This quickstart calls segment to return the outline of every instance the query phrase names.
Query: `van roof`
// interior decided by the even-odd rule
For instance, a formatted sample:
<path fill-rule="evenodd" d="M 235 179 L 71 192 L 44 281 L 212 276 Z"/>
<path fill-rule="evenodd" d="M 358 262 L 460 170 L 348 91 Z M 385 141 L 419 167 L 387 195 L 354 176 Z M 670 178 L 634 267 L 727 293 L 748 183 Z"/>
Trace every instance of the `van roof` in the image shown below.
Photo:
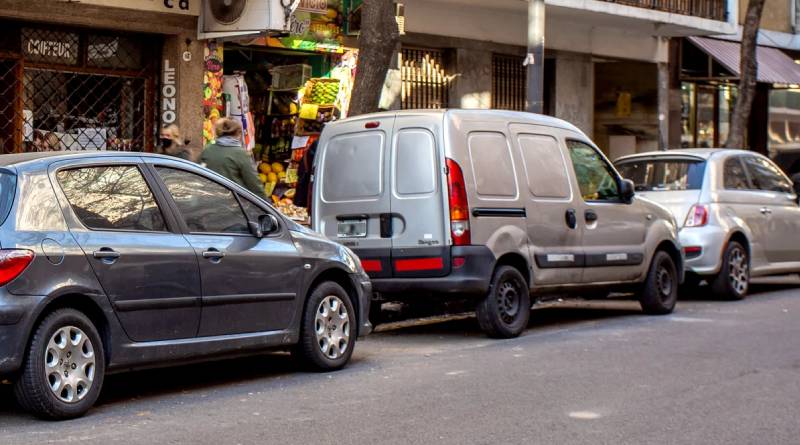
<path fill-rule="evenodd" d="M 586 136 L 583 132 L 574 125 L 564 120 L 549 116 L 540 114 L 516 111 L 498 110 L 474 109 L 417 109 L 413 110 L 407 110 L 387 111 L 356 116 L 342 120 L 344 121 L 367 120 L 388 116 L 441 116 L 445 115 L 463 119 L 500 120 L 511 123 L 515 122 L 553 127 L 573 131 Z M 336 125 L 336 123 L 342 121 L 336 121 L 327 125 Z"/>

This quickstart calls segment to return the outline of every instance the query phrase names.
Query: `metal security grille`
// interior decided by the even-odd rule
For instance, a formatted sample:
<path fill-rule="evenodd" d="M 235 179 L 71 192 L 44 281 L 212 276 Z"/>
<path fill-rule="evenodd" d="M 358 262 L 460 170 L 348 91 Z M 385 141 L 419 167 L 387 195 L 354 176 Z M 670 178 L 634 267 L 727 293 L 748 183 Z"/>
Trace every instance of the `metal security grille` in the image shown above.
<path fill-rule="evenodd" d="M 525 111 L 526 91 L 526 69 L 523 64 L 523 57 L 495 54 L 494 53 L 492 67 L 492 109 L 499 109 L 521 111 Z"/>
<path fill-rule="evenodd" d="M 428 49 L 419 49 L 403 48 L 401 54 L 401 66 L 402 86 L 401 97 L 403 109 L 439 109 L 448 107 L 450 78 L 443 67 L 443 51 Z"/>
<path fill-rule="evenodd" d="M 145 57 L 146 51 L 160 47 L 155 39 L 143 36 L 107 34 L 19 25 L 9 25 L 0 31 L 0 122 L 0 147 L 3 153 L 27 151 L 84 150 L 113 150 L 140 151 L 152 147 L 154 137 L 155 107 L 154 97 L 156 65 L 161 57 Z"/>

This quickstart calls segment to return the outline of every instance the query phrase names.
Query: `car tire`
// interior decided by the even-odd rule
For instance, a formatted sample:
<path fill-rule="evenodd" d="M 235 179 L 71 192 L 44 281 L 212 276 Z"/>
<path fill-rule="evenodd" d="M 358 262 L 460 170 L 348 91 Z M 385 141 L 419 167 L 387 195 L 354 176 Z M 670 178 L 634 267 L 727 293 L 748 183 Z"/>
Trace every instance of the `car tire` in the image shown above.
<path fill-rule="evenodd" d="M 323 372 L 337 370 L 345 366 L 352 355 L 357 336 L 357 323 L 355 311 L 348 294 L 341 286 L 334 282 L 323 282 L 314 289 L 307 300 L 303 315 L 300 333 L 300 341 L 294 352 L 303 364 L 310 369 Z"/>
<path fill-rule="evenodd" d="M 677 269 L 671 256 L 666 251 L 657 251 L 653 258 L 645 281 L 639 295 L 639 301 L 643 311 L 647 314 L 654 315 L 662 315 L 671 313 L 673 311 L 677 301 L 679 283 Z"/>
<path fill-rule="evenodd" d="M 726 247 L 722 259 L 722 265 L 720 271 L 711 283 L 713 294 L 719 298 L 732 301 L 744 299 L 749 289 L 750 270 L 749 263 L 749 255 L 743 245 L 736 241 L 730 241 Z"/>
<path fill-rule="evenodd" d="M 519 336 L 527 326 L 530 316 L 531 303 L 528 285 L 524 277 L 516 268 L 509 266 L 500 266 L 495 272 L 487 295 L 478 305 L 476 311 L 477 319 L 482 330 L 489 336 L 495 338 L 511 338 Z"/>
<path fill-rule="evenodd" d="M 16 398 L 21 406 L 26 410 L 41 418 L 56 420 L 69 419 L 82 416 L 95 404 L 102 387 L 105 370 L 105 357 L 102 340 L 95 326 L 87 316 L 75 309 L 66 308 L 56 310 L 49 314 L 39 323 L 30 339 L 20 375 L 15 383 L 14 390 Z"/>

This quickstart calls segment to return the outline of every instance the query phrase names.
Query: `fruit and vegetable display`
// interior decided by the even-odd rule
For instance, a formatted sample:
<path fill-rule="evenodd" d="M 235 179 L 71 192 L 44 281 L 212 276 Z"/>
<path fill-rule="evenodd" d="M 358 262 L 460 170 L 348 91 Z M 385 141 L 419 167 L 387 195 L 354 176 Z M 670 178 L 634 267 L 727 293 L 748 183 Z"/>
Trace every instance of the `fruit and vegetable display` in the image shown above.
<path fill-rule="evenodd" d="M 306 99 L 311 103 L 320 104 L 332 104 L 336 101 L 339 91 L 339 80 L 332 80 L 326 79 L 324 80 L 316 80 L 311 87 L 311 96 Z"/>

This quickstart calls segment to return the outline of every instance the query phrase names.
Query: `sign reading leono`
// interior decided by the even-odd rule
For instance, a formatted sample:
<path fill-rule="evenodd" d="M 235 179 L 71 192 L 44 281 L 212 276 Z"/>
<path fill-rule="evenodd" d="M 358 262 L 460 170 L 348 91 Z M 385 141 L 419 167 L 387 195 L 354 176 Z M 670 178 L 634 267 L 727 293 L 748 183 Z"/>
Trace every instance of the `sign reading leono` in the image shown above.
<path fill-rule="evenodd" d="M 177 88 L 176 69 L 171 64 L 169 59 L 164 59 L 162 77 L 162 81 L 161 94 L 162 98 L 161 105 L 161 120 L 163 125 L 174 124 L 177 120 Z"/>

